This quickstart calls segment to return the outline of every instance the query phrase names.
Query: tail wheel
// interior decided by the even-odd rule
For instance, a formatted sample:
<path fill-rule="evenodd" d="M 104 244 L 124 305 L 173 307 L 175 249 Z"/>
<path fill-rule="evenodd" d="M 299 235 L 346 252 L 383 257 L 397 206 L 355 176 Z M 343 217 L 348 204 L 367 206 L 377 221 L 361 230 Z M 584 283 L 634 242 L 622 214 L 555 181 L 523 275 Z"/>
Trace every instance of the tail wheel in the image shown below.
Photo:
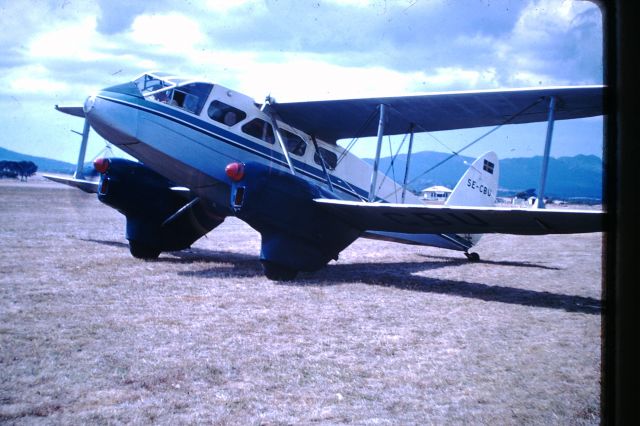
<path fill-rule="evenodd" d="M 129 245 L 130 252 L 132 256 L 139 259 L 150 260 L 157 259 L 162 251 L 158 249 L 144 244 L 136 241 L 130 240 Z"/>
<path fill-rule="evenodd" d="M 464 252 L 465 255 L 470 262 L 476 262 L 480 261 L 480 257 L 478 253 L 474 252 Z"/>
<path fill-rule="evenodd" d="M 270 280 L 279 281 L 289 281 L 294 279 L 297 275 L 298 271 L 284 266 L 279 264 L 268 261 L 262 261 L 262 264 L 265 276 Z"/>

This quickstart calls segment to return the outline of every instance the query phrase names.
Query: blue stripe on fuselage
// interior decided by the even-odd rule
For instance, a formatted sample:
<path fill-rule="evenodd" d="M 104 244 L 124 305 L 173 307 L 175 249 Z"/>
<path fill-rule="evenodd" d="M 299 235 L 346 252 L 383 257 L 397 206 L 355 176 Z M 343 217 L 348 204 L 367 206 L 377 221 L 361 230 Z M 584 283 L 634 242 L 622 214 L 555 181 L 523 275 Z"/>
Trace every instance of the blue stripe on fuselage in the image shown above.
<path fill-rule="evenodd" d="M 131 107 L 160 116 L 226 143 L 230 144 L 238 148 L 252 153 L 287 168 L 288 164 L 283 154 L 276 152 L 273 148 L 265 147 L 239 135 L 206 122 L 197 116 L 144 100 L 145 106 L 131 101 L 133 97 L 118 93 L 109 92 L 109 96 L 101 93 L 99 97 L 105 100 Z M 303 162 L 291 157 L 292 162 L 296 171 L 321 183 L 325 183 L 326 179 L 320 170 Z M 340 178 L 330 175 L 333 185 L 349 195 L 359 198 L 367 198 L 368 192 L 358 187 L 353 187 Z M 379 197 L 379 201 L 385 201 Z M 347 184 L 350 188 L 345 187 Z"/>

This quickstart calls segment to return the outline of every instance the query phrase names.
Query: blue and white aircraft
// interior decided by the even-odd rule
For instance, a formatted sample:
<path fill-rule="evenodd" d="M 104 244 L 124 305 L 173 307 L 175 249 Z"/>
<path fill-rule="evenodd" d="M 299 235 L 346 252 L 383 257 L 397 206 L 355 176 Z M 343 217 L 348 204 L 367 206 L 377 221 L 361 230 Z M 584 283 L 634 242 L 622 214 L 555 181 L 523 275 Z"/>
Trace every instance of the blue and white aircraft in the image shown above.
<path fill-rule="evenodd" d="M 377 171 L 383 135 L 410 134 L 409 156 L 414 133 L 418 132 L 548 121 L 545 161 L 548 157 L 554 120 L 603 115 L 603 86 L 565 87 L 438 93 L 415 96 L 280 103 L 268 98 L 263 105 L 243 94 L 211 82 L 187 79 L 160 72 L 148 72 L 130 82 L 107 88 L 86 99 L 83 107 L 55 107 L 62 112 L 86 118 L 76 175 L 72 177 L 46 176 L 53 180 L 97 193 L 99 200 L 126 215 L 126 234 L 132 256 L 144 259 L 157 258 L 161 252 L 183 250 L 224 221 L 227 216 L 236 216 L 258 231 L 262 239 L 260 257 L 267 278 L 277 280 L 292 280 L 299 271 L 314 271 L 323 267 L 360 236 L 462 251 L 473 261 L 480 257 L 469 251 L 482 233 L 538 234 L 602 232 L 604 213 L 595 211 L 494 208 L 498 184 L 499 167 L 496 153 L 489 152 L 475 161 L 460 180 L 445 205 L 426 205 L 406 189 L 408 165 L 402 185 Z M 98 158 L 93 165 L 101 175 L 98 183 L 84 178 L 81 171 L 90 128 L 137 160 Z M 373 167 L 335 143 L 339 139 L 378 136 L 377 152 Z M 538 195 L 542 201 L 547 168 L 544 164 Z"/>

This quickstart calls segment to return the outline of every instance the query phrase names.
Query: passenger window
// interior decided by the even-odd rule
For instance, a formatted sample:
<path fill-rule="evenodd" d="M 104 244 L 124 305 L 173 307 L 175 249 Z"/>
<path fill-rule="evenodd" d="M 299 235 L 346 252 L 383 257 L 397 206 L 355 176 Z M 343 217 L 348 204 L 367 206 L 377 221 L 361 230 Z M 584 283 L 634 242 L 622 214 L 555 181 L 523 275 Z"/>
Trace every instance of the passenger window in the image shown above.
<path fill-rule="evenodd" d="M 242 131 L 247 134 L 264 141 L 273 144 L 275 141 L 272 125 L 268 123 L 263 120 L 257 118 L 252 120 L 243 126 L 242 127 Z"/>
<path fill-rule="evenodd" d="M 246 113 L 239 109 L 232 106 L 216 100 L 215 100 L 210 103 L 207 113 L 209 117 L 215 121 L 219 122 L 228 126 L 232 126 L 246 118 Z"/>
<path fill-rule="evenodd" d="M 320 155 L 322 155 L 322 160 L 323 158 L 326 168 L 330 170 L 334 170 L 337 166 L 337 155 L 333 152 L 327 149 L 318 146 L 319 153 L 317 150 L 314 155 L 314 162 L 319 165 L 322 165 Z"/>
<path fill-rule="evenodd" d="M 280 129 L 280 133 L 284 141 L 287 150 L 293 154 L 300 156 L 304 155 L 306 148 L 306 144 L 302 138 L 297 135 L 283 129 Z"/>

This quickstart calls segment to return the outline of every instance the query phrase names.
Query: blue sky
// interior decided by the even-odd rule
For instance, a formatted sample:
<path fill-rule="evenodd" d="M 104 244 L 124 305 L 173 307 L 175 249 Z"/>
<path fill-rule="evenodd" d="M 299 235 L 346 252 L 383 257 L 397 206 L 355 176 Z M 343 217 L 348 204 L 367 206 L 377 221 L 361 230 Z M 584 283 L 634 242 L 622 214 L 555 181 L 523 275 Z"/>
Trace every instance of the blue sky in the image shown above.
<path fill-rule="evenodd" d="M 80 105 L 87 96 L 103 87 L 131 80 L 144 71 L 155 69 L 204 78 L 250 95 L 260 103 L 269 93 L 279 102 L 360 97 L 410 95 L 426 92 L 564 85 L 601 84 L 603 76 L 601 11 L 589 1 L 523 0 L 307 0 L 234 0 L 132 2 L 128 0 L 34 0 L 27 2 L 0 0 L 0 19 L 4 26 L 0 41 L 3 83 L 0 87 L 0 114 L 4 125 L 0 146 L 20 152 L 75 162 L 79 138 L 69 130 L 82 130 L 81 121 L 53 111 L 54 104 Z M 493 148 L 501 158 L 542 155 L 546 124 L 534 124 L 504 127 L 463 154 L 473 156 Z M 556 122 L 551 156 L 583 154 L 602 155 L 602 118 Z M 417 149 L 449 152 L 460 148 L 489 129 L 474 129 L 420 135 L 416 140 Z M 370 140 L 358 141 L 353 152 L 370 157 L 375 149 Z M 88 157 L 94 156 L 105 146 L 93 132 Z"/>

